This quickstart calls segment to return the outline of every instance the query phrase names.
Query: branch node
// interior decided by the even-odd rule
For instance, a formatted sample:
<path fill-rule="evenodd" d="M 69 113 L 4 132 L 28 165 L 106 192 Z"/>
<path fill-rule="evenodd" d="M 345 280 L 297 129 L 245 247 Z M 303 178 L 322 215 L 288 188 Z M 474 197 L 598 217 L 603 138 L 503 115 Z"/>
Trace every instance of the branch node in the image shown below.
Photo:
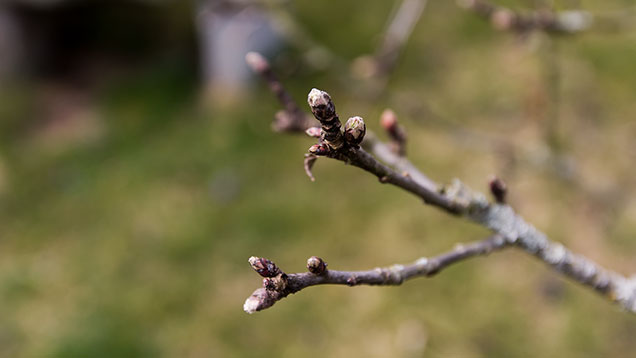
<path fill-rule="evenodd" d="M 357 280 L 355 276 L 353 275 L 346 280 L 346 284 L 351 287 L 356 285 L 357 284 Z"/>
<path fill-rule="evenodd" d="M 270 291 L 283 292 L 287 287 L 287 274 L 282 273 L 274 277 L 267 277 L 263 279 L 263 287 Z"/>

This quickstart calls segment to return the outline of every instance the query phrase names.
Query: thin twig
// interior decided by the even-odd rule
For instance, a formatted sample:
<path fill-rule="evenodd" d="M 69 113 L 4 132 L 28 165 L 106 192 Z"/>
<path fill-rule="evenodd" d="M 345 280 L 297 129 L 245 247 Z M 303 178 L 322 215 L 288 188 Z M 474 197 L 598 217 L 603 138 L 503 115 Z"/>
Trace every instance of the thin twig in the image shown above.
<path fill-rule="evenodd" d="M 270 89 L 276 96 L 279 102 L 287 110 L 278 112 L 272 125 L 273 129 L 278 132 L 293 133 L 305 133 L 312 137 L 316 136 L 313 132 L 309 132 L 310 129 L 315 128 L 316 121 L 302 111 L 293 98 L 278 79 L 268 62 L 262 55 L 256 52 L 251 52 L 246 55 L 246 61 L 253 71 L 261 76 L 267 83 Z M 397 154 L 391 150 L 390 146 L 379 141 L 373 132 L 367 131 L 361 146 L 376 156 L 382 161 L 403 173 L 407 173 L 414 181 L 432 191 L 436 191 L 437 187 L 435 183 L 418 169 L 406 158 Z M 307 165 L 309 160 L 305 160 L 305 169 L 309 177 L 314 181 L 311 171 L 311 167 L 315 163 L 315 158 L 310 160 L 311 165 Z"/>
<path fill-rule="evenodd" d="M 555 34 L 571 34 L 581 32 L 589 29 L 593 22 L 593 17 L 589 12 L 578 10 L 556 12 L 541 10 L 529 12 L 518 12 L 502 6 L 495 5 L 485 0 L 459 0 L 458 4 L 462 7 L 490 21 L 495 29 L 506 31 L 510 31 L 518 33 L 527 33 L 531 31 L 537 30 Z"/>
<path fill-rule="evenodd" d="M 326 269 L 326 263 L 319 258 L 313 257 L 308 260 L 308 269 L 313 271 L 301 273 L 286 274 L 277 268 L 278 272 L 272 277 L 265 276 L 263 287 L 258 289 L 245 301 L 244 310 L 248 313 L 253 313 L 270 307 L 278 301 L 289 295 L 311 286 L 329 284 L 353 286 L 360 285 L 399 285 L 407 280 L 420 277 L 431 277 L 452 264 L 474 257 L 487 255 L 492 252 L 499 250 L 509 245 L 501 236 L 494 235 L 482 241 L 457 246 L 452 250 L 434 257 L 421 257 L 411 264 L 407 265 L 396 265 L 364 271 L 338 271 Z M 259 263 L 264 262 L 273 264 L 269 260 L 252 257 L 249 261 Z M 317 266 L 323 268 L 318 270 L 311 269 Z M 262 272 L 261 267 L 254 268 Z M 270 289 L 278 286 L 279 289 Z"/>

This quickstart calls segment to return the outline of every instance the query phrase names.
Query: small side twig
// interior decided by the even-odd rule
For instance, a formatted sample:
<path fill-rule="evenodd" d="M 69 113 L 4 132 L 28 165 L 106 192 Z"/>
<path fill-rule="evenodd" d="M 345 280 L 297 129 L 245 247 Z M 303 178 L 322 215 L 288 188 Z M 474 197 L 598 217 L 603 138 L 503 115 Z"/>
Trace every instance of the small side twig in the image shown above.
<path fill-rule="evenodd" d="M 442 254 L 431 257 L 421 257 L 411 264 L 405 265 L 396 265 L 364 271 L 344 271 L 328 270 L 325 262 L 320 258 L 314 256 L 308 259 L 308 272 L 302 273 L 286 274 L 281 271 L 272 276 L 264 277 L 263 287 L 256 290 L 244 303 L 244 310 L 250 314 L 273 306 L 276 302 L 290 295 L 308 287 L 325 284 L 345 285 L 349 286 L 364 285 L 399 285 L 407 280 L 420 277 L 431 277 L 450 265 L 473 257 L 482 256 L 501 249 L 509 245 L 501 236 L 495 235 L 482 241 L 466 244 L 457 245 L 454 249 Z M 252 257 L 249 263 L 256 262 L 272 263 L 267 259 Z M 255 269 L 259 274 L 264 275 L 256 267 Z"/>
<path fill-rule="evenodd" d="M 403 127 L 399 125 L 395 112 L 390 109 L 385 109 L 381 115 L 381 125 L 387 133 L 391 139 L 391 145 L 394 152 L 398 155 L 402 157 L 406 156 L 406 141 L 407 139 L 406 132 Z"/>
<path fill-rule="evenodd" d="M 278 112 L 272 125 L 273 129 L 277 132 L 292 133 L 298 134 L 303 132 L 311 137 L 320 138 L 320 127 L 315 127 L 316 121 L 304 113 L 272 71 L 268 62 L 263 56 L 256 52 L 251 52 L 246 55 L 246 61 L 253 71 L 261 76 L 269 85 L 270 89 L 276 96 L 283 107 L 291 109 L 292 113 L 302 112 L 302 115 L 287 115 L 288 110 Z M 414 181 L 432 191 L 438 190 L 436 184 L 411 163 L 406 157 L 399 155 L 392 150 L 390 145 L 381 142 L 373 132 L 367 130 L 361 145 L 366 150 L 372 153 L 385 163 L 403 173 L 407 173 Z M 306 156 L 304 169 L 310 179 L 314 178 L 310 170 L 315 162 L 315 158 L 308 160 Z"/>
<path fill-rule="evenodd" d="M 278 132 L 283 132 L 292 131 L 301 132 L 313 126 L 315 122 L 301 110 L 272 70 L 268 61 L 260 54 L 256 52 L 249 52 L 245 58 L 247 63 L 253 71 L 259 74 L 267 83 L 270 89 L 276 96 L 278 100 L 284 109 L 276 113 L 275 120 L 272 124 L 272 128 Z"/>
<path fill-rule="evenodd" d="M 510 31 L 522 34 L 537 30 L 555 34 L 573 34 L 587 30 L 592 26 L 593 18 L 591 14 L 585 11 L 577 10 L 558 12 L 540 10 L 529 12 L 518 12 L 502 6 L 495 5 L 485 0 L 458 0 L 459 6 L 471 11 L 480 16 L 490 21 L 495 29 L 506 31 Z"/>

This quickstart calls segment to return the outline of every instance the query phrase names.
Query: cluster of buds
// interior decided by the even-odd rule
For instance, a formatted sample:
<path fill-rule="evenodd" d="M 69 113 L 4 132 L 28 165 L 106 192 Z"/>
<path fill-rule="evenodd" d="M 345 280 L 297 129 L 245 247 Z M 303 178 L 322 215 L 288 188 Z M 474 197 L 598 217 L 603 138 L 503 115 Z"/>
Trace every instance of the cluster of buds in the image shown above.
<path fill-rule="evenodd" d="M 366 131 L 366 127 L 362 118 L 357 116 L 349 118 L 345 125 L 343 130 L 342 125 L 336 112 L 334 103 L 328 93 L 315 88 L 313 88 L 308 95 L 308 103 L 315 118 L 321 123 L 320 134 L 320 143 L 309 148 L 310 153 L 316 155 L 326 155 L 331 151 L 335 151 L 345 147 L 357 148 L 364 138 Z M 306 132 L 309 136 L 316 137 L 318 134 L 315 128 L 310 128 Z"/>
<path fill-rule="evenodd" d="M 335 106 L 331 98 L 327 92 L 313 88 L 308 95 L 308 102 L 314 116 L 321 124 L 322 131 L 321 140 L 325 144 L 331 149 L 336 150 L 340 149 L 344 144 L 344 139 L 341 130 L 341 123 L 336 113 Z"/>

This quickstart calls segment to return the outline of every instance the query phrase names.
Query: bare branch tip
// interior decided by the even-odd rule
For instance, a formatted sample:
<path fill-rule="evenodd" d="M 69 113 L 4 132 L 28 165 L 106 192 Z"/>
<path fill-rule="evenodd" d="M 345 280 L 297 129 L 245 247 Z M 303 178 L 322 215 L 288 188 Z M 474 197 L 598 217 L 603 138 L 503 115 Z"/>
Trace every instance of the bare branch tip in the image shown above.
<path fill-rule="evenodd" d="M 252 293 L 246 300 L 243 307 L 244 311 L 249 314 L 252 314 L 258 311 L 271 307 L 276 301 L 272 298 L 267 290 L 263 288 L 259 288 Z"/>

